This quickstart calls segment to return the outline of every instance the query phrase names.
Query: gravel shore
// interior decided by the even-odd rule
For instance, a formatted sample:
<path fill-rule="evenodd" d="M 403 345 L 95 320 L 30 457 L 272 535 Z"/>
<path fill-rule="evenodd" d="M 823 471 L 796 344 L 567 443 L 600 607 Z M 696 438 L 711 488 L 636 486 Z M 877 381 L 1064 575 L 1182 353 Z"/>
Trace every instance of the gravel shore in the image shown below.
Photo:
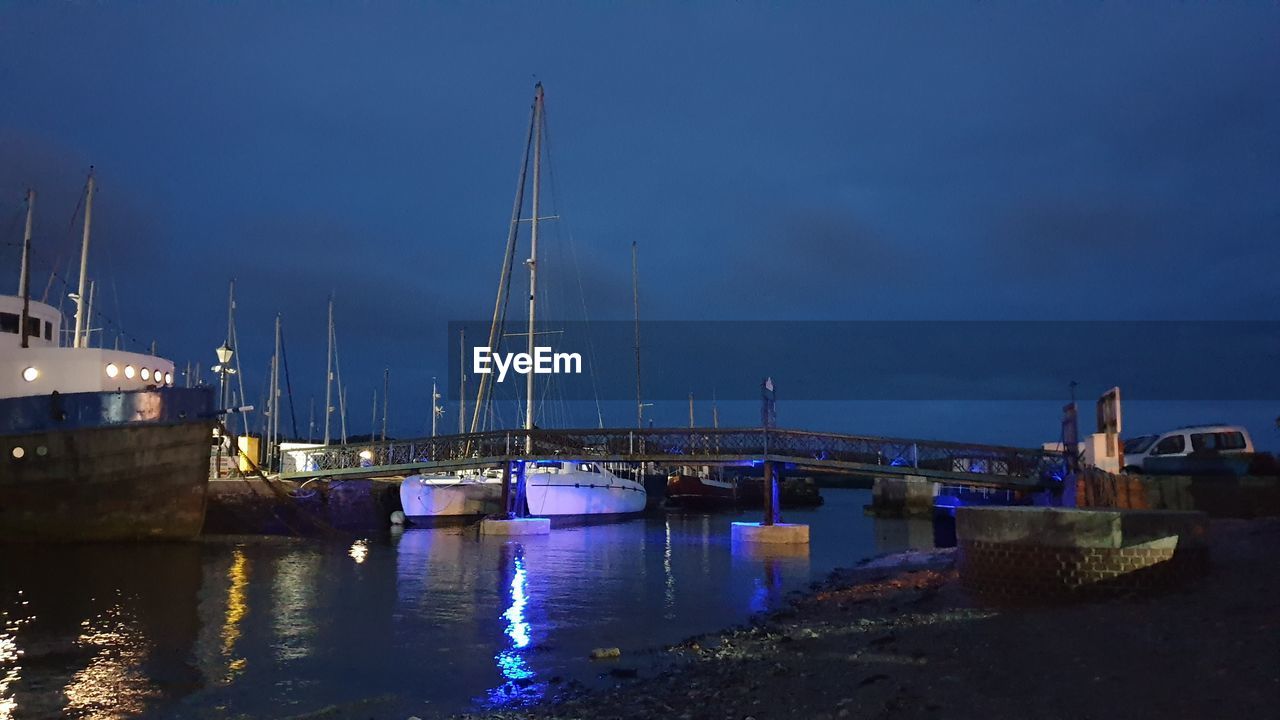
<path fill-rule="evenodd" d="M 1280 700 L 1280 519 L 1212 523 L 1212 571 L 1199 584 L 1178 592 L 1075 605 L 1008 609 L 981 607 L 958 585 L 952 551 L 906 554 L 835 573 L 824 586 L 794 600 L 791 607 L 760 617 L 750 626 L 690 639 L 672 648 L 658 669 L 623 658 L 600 662 L 601 671 L 619 679 L 604 691 L 567 687 L 552 700 L 535 708 L 458 716 L 465 719 L 614 718 L 742 719 L 747 718 L 1126 718 L 1250 718 L 1275 716 Z"/>

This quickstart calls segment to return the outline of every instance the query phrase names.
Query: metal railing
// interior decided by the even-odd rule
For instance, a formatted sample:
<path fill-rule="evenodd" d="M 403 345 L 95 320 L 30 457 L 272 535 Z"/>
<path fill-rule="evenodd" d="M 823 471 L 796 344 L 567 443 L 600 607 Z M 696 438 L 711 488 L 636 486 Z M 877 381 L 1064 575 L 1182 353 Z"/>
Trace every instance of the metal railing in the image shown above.
<path fill-rule="evenodd" d="M 737 465 L 770 460 L 812 469 L 896 475 L 913 475 L 1003 485 L 1047 482 L 1064 462 L 1060 452 L 989 445 L 862 436 L 780 429 L 632 429 L 504 430 L 479 433 L 319 447 L 295 452 L 305 458 L 304 467 L 282 474 L 286 478 L 390 474 L 435 469 L 443 470 L 482 467 L 519 459 L 591 459 L 600 461 L 698 465 Z"/>

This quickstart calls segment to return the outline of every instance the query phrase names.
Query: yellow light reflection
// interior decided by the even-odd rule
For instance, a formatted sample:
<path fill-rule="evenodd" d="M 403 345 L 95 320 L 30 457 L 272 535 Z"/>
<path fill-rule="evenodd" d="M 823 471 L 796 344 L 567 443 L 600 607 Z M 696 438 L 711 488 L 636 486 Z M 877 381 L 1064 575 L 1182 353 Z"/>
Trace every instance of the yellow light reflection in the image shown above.
<path fill-rule="evenodd" d="M 229 586 L 227 600 L 227 607 L 221 634 L 222 644 L 222 655 L 228 661 L 227 672 L 223 682 L 229 682 L 242 672 L 246 665 L 246 658 L 233 658 L 235 646 L 241 634 L 240 625 L 248 611 L 247 595 L 246 591 L 248 583 L 249 564 L 242 548 L 237 547 L 233 552 L 233 562 L 228 571 Z"/>
<path fill-rule="evenodd" d="M 368 547 L 366 539 L 361 539 L 354 542 L 349 550 L 348 555 L 358 564 L 363 563 L 368 555 Z"/>
<path fill-rule="evenodd" d="M 66 714 L 74 717 L 123 718 L 135 716 L 145 709 L 147 700 L 158 695 L 159 691 L 141 671 L 141 664 L 146 658 L 149 647 L 144 633 L 135 620 L 127 616 L 120 604 L 115 604 L 104 613 L 81 623 L 82 631 L 77 641 L 78 645 L 94 649 L 94 654 L 87 666 L 75 674 L 63 691 L 67 699 Z"/>
<path fill-rule="evenodd" d="M 19 679 L 21 668 L 19 664 L 22 652 L 18 647 L 16 639 L 16 632 L 21 625 L 21 621 L 9 621 L 5 612 L 3 630 L 0 634 L 0 720 L 12 720 L 17 709 L 17 703 L 16 696 L 9 691 Z"/>

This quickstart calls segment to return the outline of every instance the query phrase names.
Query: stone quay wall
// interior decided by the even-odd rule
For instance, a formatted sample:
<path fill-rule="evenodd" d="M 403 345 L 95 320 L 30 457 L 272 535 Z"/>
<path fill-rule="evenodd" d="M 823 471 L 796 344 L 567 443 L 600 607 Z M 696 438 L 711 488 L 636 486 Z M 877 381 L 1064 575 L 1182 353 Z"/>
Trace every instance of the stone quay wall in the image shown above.
<path fill-rule="evenodd" d="M 958 567 L 962 583 L 982 600 L 993 604 L 1019 604 L 1069 601 L 1178 587 L 1204 574 L 1208 569 L 1207 516 L 1203 513 L 1011 507 L 962 507 L 957 510 Z"/>

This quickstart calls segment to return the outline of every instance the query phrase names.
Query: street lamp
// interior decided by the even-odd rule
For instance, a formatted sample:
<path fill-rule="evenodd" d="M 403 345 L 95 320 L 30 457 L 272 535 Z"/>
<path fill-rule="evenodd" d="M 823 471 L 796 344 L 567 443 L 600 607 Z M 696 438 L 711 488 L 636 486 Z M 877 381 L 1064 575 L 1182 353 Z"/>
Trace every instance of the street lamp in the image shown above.
<path fill-rule="evenodd" d="M 226 412 L 229 402 L 227 395 L 229 390 L 229 385 L 226 377 L 237 372 L 230 365 L 234 352 L 227 342 L 214 350 L 219 363 L 211 368 L 213 372 L 218 373 L 220 380 L 220 403 L 218 414 L 219 420 L 225 420 Z M 222 438 L 219 440 L 215 477 L 221 477 L 221 470 Z M 227 430 L 227 424 L 223 422 L 223 430 Z M 231 452 L 230 446 L 227 452 Z"/>

